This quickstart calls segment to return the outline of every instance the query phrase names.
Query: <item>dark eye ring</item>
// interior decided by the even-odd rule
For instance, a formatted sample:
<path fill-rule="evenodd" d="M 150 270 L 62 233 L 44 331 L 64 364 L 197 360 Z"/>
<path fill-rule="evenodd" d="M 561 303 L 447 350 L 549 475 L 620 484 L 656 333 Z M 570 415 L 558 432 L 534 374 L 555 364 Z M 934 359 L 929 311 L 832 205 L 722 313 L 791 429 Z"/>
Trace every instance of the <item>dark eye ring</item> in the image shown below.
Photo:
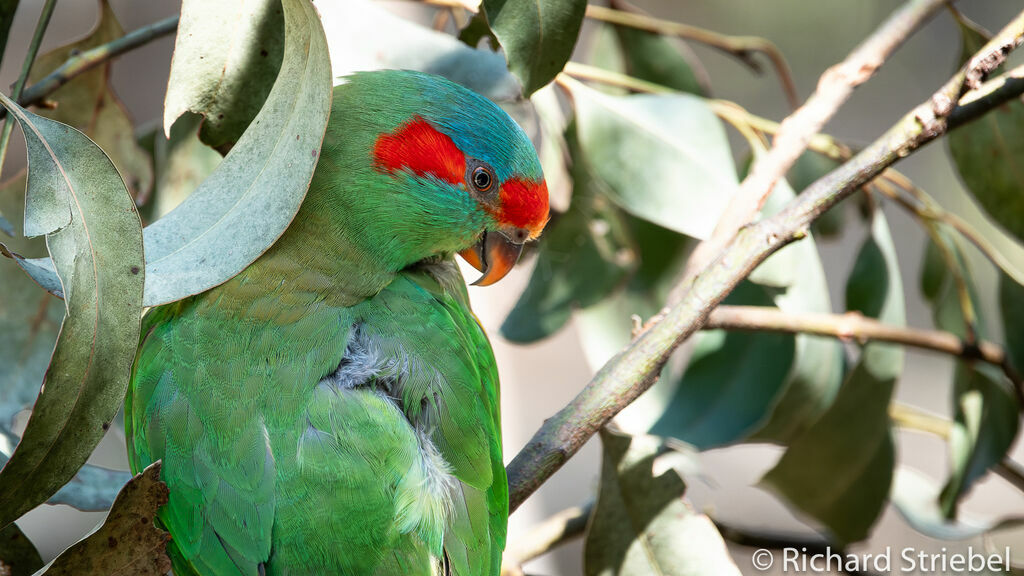
<path fill-rule="evenodd" d="M 474 186 L 479 192 L 486 192 L 491 189 L 493 182 L 493 177 L 489 170 L 483 167 L 478 167 L 473 170 L 471 178 Z"/>

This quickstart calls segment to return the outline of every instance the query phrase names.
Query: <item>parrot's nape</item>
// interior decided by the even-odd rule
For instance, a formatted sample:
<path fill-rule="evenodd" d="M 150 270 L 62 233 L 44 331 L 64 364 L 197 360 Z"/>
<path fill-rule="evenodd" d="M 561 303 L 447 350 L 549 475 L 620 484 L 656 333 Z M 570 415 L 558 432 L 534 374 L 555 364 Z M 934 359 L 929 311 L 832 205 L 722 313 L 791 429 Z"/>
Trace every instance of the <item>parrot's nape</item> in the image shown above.
<path fill-rule="evenodd" d="M 257 261 L 220 287 L 147 312 L 125 409 L 129 457 L 134 472 L 159 459 L 171 497 L 158 516 L 173 538 L 169 548 L 176 576 L 279 575 L 498 575 L 505 540 L 509 501 L 501 447 L 498 377 L 490 344 L 470 309 L 465 284 L 451 256 L 458 253 L 483 273 L 477 284 L 493 284 L 511 269 L 526 241 L 538 237 L 548 218 L 547 191 L 536 153 L 523 131 L 495 104 L 442 78 L 404 70 L 357 73 L 335 88 L 332 112 L 315 173 L 301 208 L 284 235 Z"/>

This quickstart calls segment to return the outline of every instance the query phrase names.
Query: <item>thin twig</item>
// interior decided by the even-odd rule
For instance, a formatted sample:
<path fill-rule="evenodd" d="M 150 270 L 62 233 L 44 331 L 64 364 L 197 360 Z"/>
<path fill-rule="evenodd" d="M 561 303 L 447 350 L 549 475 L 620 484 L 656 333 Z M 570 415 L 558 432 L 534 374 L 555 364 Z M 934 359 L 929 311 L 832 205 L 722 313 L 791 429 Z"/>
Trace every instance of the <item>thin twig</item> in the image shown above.
<path fill-rule="evenodd" d="M 558 512 L 530 530 L 524 538 L 514 542 L 504 554 L 502 575 L 521 573 L 521 566 L 527 562 L 540 556 L 580 536 L 584 533 L 593 508 L 593 502 L 589 502 L 581 506 L 574 507 Z"/>
<path fill-rule="evenodd" d="M 508 467 L 510 508 L 514 510 L 573 455 L 592 435 L 654 383 L 661 368 L 675 349 L 703 324 L 708 315 L 743 278 L 773 253 L 804 236 L 811 222 L 899 160 L 945 133 L 951 126 L 950 120 L 970 78 L 981 78 L 999 66 L 1024 37 L 1024 16 L 1022 12 L 927 101 L 913 109 L 878 139 L 851 159 L 812 184 L 774 216 L 744 227 L 711 263 L 688 285 L 678 303 L 659 314 L 659 318 L 603 367 L 569 404 L 546 421 Z M 1013 89 L 1024 90 L 1024 86 L 1008 85 Z"/>
<path fill-rule="evenodd" d="M 829 69 L 821 76 L 816 91 L 801 107 L 782 122 L 769 152 L 755 160 L 748 175 L 728 203 L 710 238 L 697 245 L 690 257 L 685 268 L 681 285 L 685 286 L 720 252 L 742 226 L 752 221 L 777 181 L 782 178 L 806 149 L 812 135 L 817 134 L 858 86 L 868 80 L 890 55 L 949 0 L 911 0 L 892 15 L 842 62 Z M 682 292 L 676 291 L 670 295 L 669 303 L 677 302 Z"/>
<path fill-rule="evenodd" d="M 889 325 L 853 312 L 838 314 L 801 313 L 785 312 L 776 308 L 753 306 L 720 306 L 710 312 L 703 329 L 714 329 L 814 334 L 864 343 L 871 341 L 890 342 L 974 360 L 980 360 L 1000 368 L 1009 368 L 1004 350 L 998 345 L 987 341 L 979 341 L 972 345 L 950 332 Z M 1011 372 L 1007 375 L 1016 383 L 1020 376 Z"/>
<path fill-rule="evenodd" d="M 119 38 L 71 57 L 61 66 L 28 88 L 17 101 L 23 106 L 34 105 L 77 76 L 111 60 L 119 55 L 174 32 L 178 26 L 179 16 L 175 15 L 135 30 Z"/>
<path fill-rule="evenodd" d="M 764 38 L 753 36 L 731 36 L 694 26 L 658 18 L 632 11 L 620 10 L 588 3 L 585 14 L 587 18 L 615 25 L 638 29 L 665 36 L 673 36 L 707 45 L 724 52 L 738 59 L 755 72 L 760 72 L 760 65 L 753 57 L 753 53 L 762 53 L 771 61 L 791 107 L 796 107 L 799 103 L 796 89 L 789 66 L 781 52 L 772 42 Z"/>
<path fill-rule="evenodd" d="M 56 0 L 47 0 L 44 5 L 32 38 L 20 73 L 12 89 L 10 98 L 16 102 L 21 95 L 44 36 L 56 4 Z M 2 130 L 0 134 L 0 171 L 5 160 L 11 134 L 13 130 L 14 122 L 8 122 L 4 118 Z"/>

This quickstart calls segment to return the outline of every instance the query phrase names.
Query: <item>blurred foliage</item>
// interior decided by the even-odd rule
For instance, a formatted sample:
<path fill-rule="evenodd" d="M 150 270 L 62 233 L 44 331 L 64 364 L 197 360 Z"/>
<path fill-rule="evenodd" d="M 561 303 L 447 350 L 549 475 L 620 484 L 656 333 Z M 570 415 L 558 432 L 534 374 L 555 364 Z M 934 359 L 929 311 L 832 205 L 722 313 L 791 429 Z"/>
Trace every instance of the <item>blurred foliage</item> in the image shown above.
<path fill-rule="evenodd" d="M 31 171 L 0 186 L 0 228 L 7 233 L 0 282 L 0 436 L 11 459 L 0 475 L 0 517 L 6 525 L 0 559 L 18 574 L 35 572 L 42 560 L 12 521 L 40 501 L 104 510 L 128 475 L 83 465 L 121 405 L 138 334 L 141 307 L 174 301 L 222 283 L 254 261 L 281 234 L 297 210 L 316 164 L 330 106 L 331 77 L 376 67 L 416 69 L 443 75 L 501 103 L 535 133 L 555 212 L 536 248 L 532 276 L 500 332 L 518 343 L 538 342 L 576 321 L 582 348 L 596 370 L 630 342 L 636 329 L 679 295 L 678 280 L 694 243 L 708 237 L 743 177 L 747 160 L 764 152 L 769 132 L 730 117 L 744 141 L 731 143 L 703 64 L 681 40 L 623 26 L 598 24 L 587 49 L 577 49 L 587 4 L 582 0 L 484 0 L 479 14 L 446 6 L 464 26 L 453 35 L 416 25 L 363 0 L 318 3 L 316 10 L 304 0 L 214 3 L 185 0 L 175 46 L 162 122 L 137 130 L 110 85 L 110 61 L 78 76 L 48 96 L 49 105 L 33 114 L 5 101 L 26 133 Z M 958 518 L 957 504 L 1007 453 L 1019 433 L 1019 400 L 1008 375 L 971 357 L 957 359 L 948 426 L 949 472 L 943 483 L 902 465 L 894 449 L 893 391 L 903 372 L 904 350 L 895 344 L 763 331 L 710 331 L 696 334 L 691 352 L 675 354 L 663 370 L 658 392 L 635 404 L 628 431 L 603 429 L 601 482 L 584 544 L 586 574 L 738 574 L 714 524 L 685 501 L 686 473 L 666 464 L 682 442 L 699 449 L 769 441 L 785 451 L 761 482 L 839 545 L 864 541 L 889 502 L 918 530 L 936 538 L 964 539 L 997 529 L 997 522 L 974 526 Z M 866 226 L 847 220 L 839 207 L 818 218 L 804 238 L 770 257 L 730 294 L 724 303 L 772 308 L 791 315 L 853 311 L 897 327 L 906 324 L 905 294 L 888 221 L 873 194 L 864 201 Z M 986 265 L 953 225 L 922 216 L 929 233 L 919 285 L 937 327 L 972 344 L 1003 331 L 1009 365 L 1024 371 L 1024 291 L 1010 261 L 1000 279 L 999 319 L 988 318 L 973 270 Z M 950 158 L 966 187 L 992 220 L 1018 240 L 1024 239 L 1024 202 L 1019 167 L 1024 165 L 1024 103 L 1015 100 L 949 135 Z M 156 574 L 166 570 L 165 535 L 154 527 L 133 532 L 132 519 L 149 518 L 165 496 L 152 468 L 126 486 L 102 528 L 54 561 L 47 574 L 117 569 Z M 820 151 L 807 150 L 776 186 L 758 217 L 776 213 L 841 163 Z M 89 36 L 36 57 L 30 83 L 59 68 L 72 55 L 124 35 L 108 3 L 100 1 L 100 21 Z M 845 304 L 832 306 L 819 243 L 865 235 L 846 283 Z M 563 73 L 573 55 L 585 63 L 666 89 L 664 93 L 634 93 L 624 84 L 584 83 Z M 956 14 L 965 61 L 989 36 L 964 16 Z M 0 51 L 18 2 L 0 2 Z M 13 432 L 14 417 L 36 402 L 23 438 Z M 143 231 L 132 198 L 142 207 Z M 983 240 L 999 233 L 982 228 Z"/>

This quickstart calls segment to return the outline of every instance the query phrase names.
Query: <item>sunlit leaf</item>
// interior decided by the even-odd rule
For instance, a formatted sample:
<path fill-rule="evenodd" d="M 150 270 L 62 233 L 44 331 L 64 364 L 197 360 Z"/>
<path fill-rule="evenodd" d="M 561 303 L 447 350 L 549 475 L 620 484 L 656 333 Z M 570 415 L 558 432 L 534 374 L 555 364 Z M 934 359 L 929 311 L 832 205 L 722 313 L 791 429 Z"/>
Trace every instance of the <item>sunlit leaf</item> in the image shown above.
<path fill-rule="evenodd" d="M 160 479 L 160 462 L 151 465 L 125 485 L 119 494 L 105 520 L 89 535 L 66 550 L 39 572 L 37 576 L 69 576 L 87 574 L 114 576 L 164 576 L 172 567 L 165 550 L 171 536 L 159 528 L 155 522 L 157 509 L 168 502 L 168 489 Z"/>
<path fill-rule="evenodd" d="M 43 562 L 33 543 L 29 540 L 16 524 L 11 524 L 0 530 L 0 574 L 7 576 L 30 576 L 43 566 Z"/>
<path fill-rule="evenodd" d="M 520 83 L 509 71 L 502 55 L 487 49 L 474 49 L 447 34 L 430 29 L 399 17 L 382 8 L 379 3 L 367 0 L 318 0 L 316 4 L 328 37 L 333 76 L 338 79 L 356 71 L 382 69 L 410 69 L 440 75 L 496 101 L 514 100 L 520 97 Z"/>
<path fill-rule="evenodd" d="M 707 78 L 702 66 L 690 49 L 680 41 L 642 30 L 625 26 L 613 26 L 624 56 L 625 70 L 628 75 L 687 93 L 703 96 L 708 96 Z M 701 70 L 700 77 L 695 70 Z"/>
<path fill-rule="evenodd" d="M 528 96 L 550 82 L 562 69 L 572 54 L 582 23 L 587 0 L 483 0 L 482 7 L 490 26 L 505 52 L 509 68 L 522 82 L 524 96 Z"/>
<path fill-rule="evenodd" d="M 996 368 L 986 365 L 969 366 L 961 362 L 957 367 L 958 374 L 954 380 L 954 396 L 955 400 L 954 421 L 949 441 L 952 470 L 950 478 L 942 492 L 940 502 L 947 518 L 955 515 L 957 501 L 975 481 L 1006 456 L 1015 439 L 1019 427 L 1018 404 L 1011 386 Z"/>
<path fill-rule="evenodd" d="M 538 251 L 537 262 L 527 287 L 500 329 L 506 338 L 518 342 L 531 342 L 550 335 L 563 326 L 575 308 L 583 308 L 597 303 L 623 282 L 629 272 L 636 265 L 636 256 L 629 244 L 622 217 L 614 206 L 596 192 L 589 166 L 576 153 L 576 146 L 570 130 L 569 147 L 575 159 L 573 167 L 574 196 L 568 212 L 558 217 L 545 233 Z"/>
<path fill-rule="evenodd" d="M 847 377 L 831 407 L 801 435 L 795 439 L 775 467 L 761 480 L 801 511 L 825 525 L 840 542 L 854 542 L 864 539 L 883 509 L 891 484 L 894 462 L 894 448 L 888 413 L 888 407 L 894 387 L 903 367 L 903 349 L 893 344 L 869 343 L 862 350 L 858 363 Z M 875 209 L 872 219 L 871 234 L 864 243 L 848 279 L 846 292 L 847 308 L 891 324 L 900 325 L 905 322 L 905 309 L 898 265 L 888 226 L 881 211 Z"/>
<path fill-rule="evenodd" d="M 65 291 L 67 311 L 39 396 L 20 442 L 0 474 L 0 525 L 5 525 L 48 498 L 73 477 L 97 445 L 121 404 L 128 383 L 129 373 L 139 335 L 144 273 L 141 224 L 133 202 L 118 172 L 103 151 L 76 129 L 27 112 L 0 94 L 0 101 L 21 125 L 29 151 L 28 196 L 37 200 L 26 205 L 26 229 L 41 229 L 31 210 L 43 199 L 64 203 L 71 219 L 66 225 L 42 230 L 47 236 L 47 246 Z"/>
<path fill-rule="evenodd" d="M 956 167 L 966 187 L 990 217 L 1020 241 L 1024 239 L 1024 195 L 1020 194 L 1024 186 L 1024 116 L 1024 103 L 1017 99 L 994 108 L 982 117 L 950 133 L 948 139 L 950 151 Z M 961 64 L 967 60 L 987 42 L 989 35 L 959 14 L 957 18 L 962 39 Z"/>
<path fill-rule="evenodd" d="M 202 141 L 225 152 L 238 141 L 242 134 L 264 106 L 281 68 L 285 42 L 285 29 L 281 0 L 221 0 L 214 2 L 203 0 L 183 0 L 164 107 L 163 119 L 165 134 L 169 135 L 176 119 L 188 110 L 205 116 L 200 135 Z"/>
<path fill-rule="evenodd" d="M 687 94 L 614 96 L 601 93 L 574 81 L 570 87 L 575 101 L 581 150 L 598 178 L 608 186 L 610 198 L 632 214 L 677 232 L 700 238 L 708 237 L 738 184 L 729 146 L 721 123 L 701 99 Z"/>
<path fill-rule="evenodd" d="M 706 515 L 697 513 L 683 498 L 685 483 L 672 468 L 658 474 L 653 468 L 661 450 L 659 439 L 648 436 L 632 437 L 603 428 L 600 432 L 603 449 L 601 485 L 584 545 L 584 573 L 588 576 L 637 576 L 655 574 L 670 576 L 727 576 L 740 574 L 715 526 Z"/>

